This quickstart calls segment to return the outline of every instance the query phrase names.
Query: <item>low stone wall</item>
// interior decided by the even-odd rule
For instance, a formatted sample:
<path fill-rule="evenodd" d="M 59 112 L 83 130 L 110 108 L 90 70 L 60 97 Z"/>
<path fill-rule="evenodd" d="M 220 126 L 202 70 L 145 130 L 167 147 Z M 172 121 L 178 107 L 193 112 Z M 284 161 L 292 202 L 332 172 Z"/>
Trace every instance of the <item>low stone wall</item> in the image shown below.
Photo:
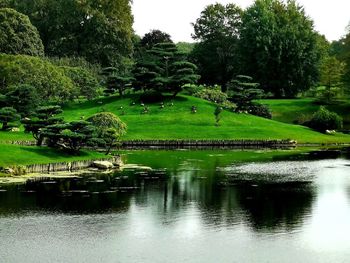
<path fill-rule="evenodd" d="M 53 172 L 68 171 L 72 171 L 84 169 L 91 167 L 95 161 L 108 161 L 118 166 L 122 165 L 122 161 L 120 156 L 115 156 L 111 158 L 100 159 L 90 160 L 86 160 L 67 162 L 54 163 L 44 164 L 35 164 L 26 166 L 26 173 L 48 173 Z"/>
<path fill-rule="evenodd" d="M 123 147 L 144 147 L 142 146 L 148 147 L 152 146 L 163 147 L 169 146 L 173 147 L 194 146 L 206 146 L 229 147 L 292 147 L 297 145 L 297 142 L 293 140 L 134 140 L 130 141 L 123 141 L 122 144 Z"/>

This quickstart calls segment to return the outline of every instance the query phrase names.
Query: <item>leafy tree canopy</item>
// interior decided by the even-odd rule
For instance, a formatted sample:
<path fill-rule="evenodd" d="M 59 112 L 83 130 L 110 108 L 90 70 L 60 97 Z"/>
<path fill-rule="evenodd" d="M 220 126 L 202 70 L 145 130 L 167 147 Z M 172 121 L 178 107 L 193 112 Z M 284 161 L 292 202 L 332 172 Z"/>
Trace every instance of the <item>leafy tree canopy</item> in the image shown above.
<path fill-rule="evenodd" d="M 160 30 L 158 30 L 154 29 L 156 30 L 152 30 L 143 37 L 140 42 L 141 47 L 143 47 L 147 49 L 151 49 L 154 45 L 161 43 L 167 42 L 171 42 L 172 44 L 171 36 L 167 33 Z"/>
<path fill-rule="evenodd" d="M 0 53 L 15 54 L 19 54 L 35 56 L 44 56 L 44 48 L 37 29 L 32 25 L 29 19 L 26 15 L 20 13 L 13 9 L 7 8 L 0 8 Z"/>
<path fill-rule="evenodd" d="M 39 30 L 45 49 L 47 55 L 62 57 L 69 56 L 84 57 L 90 62 L 97 62 L 105 66 L 115 65 L 113 66 L 123 67 L 123 59 L 130 56 L 132 52 L 132 27 L 133 19 L 130 0 L 87 0 L 83 1 L 75 0 L 48 0 L 34 1 L 12 0 L 0 0 L 0 6 L 13 8 L 29 16 L 33 24 Z"/>
<path fill-rule="evenodd" d="M 298 92 L 306 90 L 316 83 L 318 78 L 318 67 L 321 54 L 318 48 L 317 35 L 314 29 L 313 21 L 306 15 L 304 9 L 293 0 L 289 1 L 285 3 L 279 0 L 256 0 L 253 5 L 246 10 L 242 18 L 242 27 L 240 35 L 240 52 L 243 58 L 244 72 L 254 77 L 262 86 L 266 91 L 270 91 L 277 97 L 285 96 L 290 97 L 296 96 Z"/>
<path fill-rule="evenodd" d="M 195 33 L 193 34 L 193 38 L 200 41 L 195 47 L 190 57 L 193 62 L 199 66 L 199 73 L 202 77 L 201 82 L 213 85 L 216 84 L 220 84 L 224 92 L 228 83 L 234 75 L 238 74 L 238 69 L 239 59 L 237 50 L 241 24 L 242 10 L 237 6 L 233 4 L 224 5 L 216 3 L 216 4 L 207 6 L 202 12 L 200 16 L 193 25 Z"/>

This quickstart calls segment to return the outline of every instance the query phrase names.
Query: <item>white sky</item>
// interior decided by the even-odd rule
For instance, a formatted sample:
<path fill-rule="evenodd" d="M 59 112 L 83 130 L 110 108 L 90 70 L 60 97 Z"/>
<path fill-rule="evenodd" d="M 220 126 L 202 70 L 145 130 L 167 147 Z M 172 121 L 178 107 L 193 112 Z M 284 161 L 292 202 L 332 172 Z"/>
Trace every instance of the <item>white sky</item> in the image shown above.
<path fill-rule="evenodd" d="M 217 2 L 224 4 L 230 3 L 234 3 L 244 8 L 252 4 L 254 0 L 163 0 L 133 0 L 134 28 L 137 34 L 141 36 L 153 29 L 159 29 L 168 33 L 172 36 L 173 41 L 177 42 L 181 41 L 192 42 L 191 33 L 193 33 L 193 28 L 190 23 L 195 21 L 199 16 L 201 11 L 208 5 Z M 350 21 L 350 0 L 298 0 L 299 3 L 304 6 L 306 13 L 315 21 L 315 29 L 326 36 L 328 40 L 336 40 L 345 34 L 346 28 Z"/>

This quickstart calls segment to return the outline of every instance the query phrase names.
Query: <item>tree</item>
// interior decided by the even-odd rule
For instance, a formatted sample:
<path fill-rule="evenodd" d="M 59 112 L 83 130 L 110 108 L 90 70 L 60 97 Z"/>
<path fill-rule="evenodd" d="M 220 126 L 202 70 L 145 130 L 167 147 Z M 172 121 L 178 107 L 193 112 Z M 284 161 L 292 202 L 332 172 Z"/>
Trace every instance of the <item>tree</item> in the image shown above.
<path fill-rule="evenodd" d="M 243 111 L 249 112 L 250 108 L 254 105 L 254 100 L 261 98 L 262 94 L 263 94 L 263 90 L 259 89 L 259 83 L 254 83 L 252 77 L 243 75 L 238 75 L 234 80 L 229 83 L 229 87 L 228 92 L 230 96 L 230 100 L 234 102 L 237 106 L 236 111 L 241 112 L 245 112 Z"/>
<path fill-rule="evenodd" d="M 23 55 L 14 55 L 0 54 L 0 74 L 1 78 L 0 83 L 0 93 L 6 93 L 12 91 L 12 88 L 24 83 L 34 87 L 41 101 L 66 101 L 71 98 L 74 93 L 74 85 L 71 79 L 65 75 L 65 71 L 42 58 Z"/>
<path fill-rule="evenodd" d="M 217 4 L 207 6 L 202 12 L 200 16 L 193 25 L 195 33 L 192 37 L 200 42 L 196 44 L 191 55 L 191 59 L 199 68 L 199 73 L 202 77 L 201 82 L 212 85 L 219 84 L 222 86 L 222 91 L 226 92 L 226 88 L 227 84 L 238 71 L 239 58 L 237 52 L 241 23 L 242 10 L 237 6 L 233 4 L 227 4 L 226 6 L 217 3 Z"/>
<path fill-rule="evenodd" d="M 6 94 L 5 99 L 7 105 L 16 109 L 19 114 L 23 117 L 28 116 L 36 109 L 41 102 L 39 98 L 39 96 L 37 92 L 33 86 L 25 84 L 19 84 L 19 85 L 12 87 L 9 88 L 11 91 Z"/>
<path fill-rule="evenodd" d="M 37 108 L 32 118 L 28 118 L 22 119 L 22 123 L 24 126 L 26 134 L 27 133 L 32 133 L 33 137 L 35 138 L 37 142 L 37 146 L 41 146 L 44 138 L 42 132 L 42 130 L 46 127 L 51 125 L 62 124 L 63 122 L 63 118 L 55 116 L 63 112 L 60 106 L 43 106 L 38 108 Z"/>
<path fill-rule="evenodd" d="M 146 48 L 144 49 L 149 49 L 153 48 L 153 46 L 157 44 L 162 43 L 168 42 L 173 43 L 173 42 L 170 35 L 160 30 L 151 30 L 150 32 L 144 35 L 140 42 L 141 47 Z"/>
<path fill-rule="evenodd" d="M 14 108 L 10 107 L 5 107 L 0 109 L 0 122 L 2 125 L 2 131 L 5 131 L 9 129 L 10 128 L 9 123 L 18 121 L 20 118 L 20 116 Z"/>
<path fill-rule="evenodd" d="M 132 74 L 126 74 L 122 75 L 118 73 L 116 68 L 112 67 L 107 67 L 109 68 L 104 68 L 101 75 L 105 76 L 105 81 L 106 87 L 104 91 L 107 96 L 113 94 L 117 91 L 118 91 L 120 96 L 122 97 L 127 88 L 132 86 L 134 79 L 131 75 Z"/>
<path fill-rule="evenodd" d="M 100 139 L 100 143 L 106 147 L 106 155 L 108 155 L 112 147 L 116 146 L 122 136 L 126 134 L 127 127 L 125 123 L 121 121 L 119 117 L 112 113 L 108 112 L 103 112 L 101 113 L 97 113 L 86 120 L 91 123 L 96 129 L 96 138 Z"/>
<path fill-rule="evenodd" d="M 197 70 L 197 66 L 185 60 L 180 60 L 173 63 L 170 68 L 171 73 L 170 86 L 170 90 L 173 94 L 173 97 L 176 97 L 177 94 L 182 91 L 184 85 L 187 84 L 193 84 L 197 83 L 197 82 L 200 77 L 196 72 Z"/>
<path fill-rule="evenodd" d="M 41 136 L 47 140 L 49 147 L 60 148 L 68 150 L 75 154 L 79 153 L 82 147 L 87 146 L 94 145 L 95 141 L 93 136 L 95 129 L 89 122 L 85 121 L 73 121 L 69 123 L 63 123 L 46 126 L 41 132 Z"/>
<path fill-rule="evenodd" d="M 13 9 L 7 8 L 0 8 L 0 53 L 15 54 L 21 54 L 35 56 L 44 56 L 44 48 L 37 29 L 32 25 L 28 17 L 28 16 L 22 14 Z"/>
<path fill-rule="evenodd" d="M 277 97 L 294 97 L 300 92 L 308 89 L 318 81 L 318 69 L 320 57 L 320 52 L 318 49 L 318 36 L 314 29 L 313 21 L 306 15 L 304 9 L 293 0 L 289 1 L 285 3 L 279 0 L 256 0 L 253 5 L 246 9 L 242 18 L 242 25 L 240 37 L 240 51 L 242 58 L 244 73 L 254 77 L 261 85 L 264 90 L 271 92 Z"/>
<path fill-rule="evenodd" d="M 324 95 L 325 98 L 327 103 L 330 103 L 335 96 L 337 92 L 333 89 L 337 88 L 342 90 L 343 86 L 343 81 L 342 83 L 345 65 L 345 64 L 341 62 L 333 56 L 328 56 L 323 62 L 321 66 L 321 75 L 320 84 L 325 86 L 326 88 Z"/>
<path fill-rule="evenodd" d="M 347 35 L 346 35 L 342 41 L 342 44 L 343 50 L 341 53 L 341 61 L 345 63 L 345 66 L 343 80 L 346 84 L 348 89 L 347 90 L 349 93 L 350 89 L 350 29 Z"/>
<path fill-rule="evenodd" d="M 54 56 L 63 57 L 67 56 L 84 57 L 90 62 L 96 62 L 106 66 L 110 66 L 123 67 L 123 60 L 131 55 L 132 51 L 132 43 L 131 39 L 133 31 L 132 28 L 133 19 L 130 0 L 87 0 L 83 1 L 71 0 L 48 0 L 34 1 L 12 0 L 0 0 L 0 6 L 7 7 L 11 7 L 29 16 L 31 21 L 37 28 L 41 36 L 45 49 L 45 53 L 49 56 Z"/>

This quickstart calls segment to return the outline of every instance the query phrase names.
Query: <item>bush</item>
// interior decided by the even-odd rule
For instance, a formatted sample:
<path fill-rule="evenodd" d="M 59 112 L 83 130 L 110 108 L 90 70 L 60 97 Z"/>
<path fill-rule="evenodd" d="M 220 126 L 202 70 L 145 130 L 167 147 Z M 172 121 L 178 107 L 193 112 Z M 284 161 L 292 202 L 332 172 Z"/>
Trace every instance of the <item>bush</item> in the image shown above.
<path fill-rule="evenodd" d="M 194 96 L 200 98 L 213 102 L 219 104 L 225 103 L 227 101 L 228 97 L 226 93 L 224 93 L 219 89 L 215 87 L 216 88 L 208 88 L 202 89 L 195 93 Z"/>
<path fill-rule="evenodd" d="M 272 114 L 269 108 L 265 105 L 260 104 L 256 103 L 250 106 L 249 107 L 249 113 L 253 115 L 269 119 L 272 119 Z"/>
<path fill-rule="evenodd" d="M 35 56 L 44 56 L 44 48 L 38 31 L 31 23 L 29 19 L 26 15 L 20 13 L 13 9 L 7 8 L 0 8 L 0 53 L 15 54 L 19 54 Z"/>
<path fill-rule="evenodd" d="M 313 115 L 310 121 L 306 122 L 305 125 L 311 128 L 321 132 L 325 132 L 327 130 L 334 130 L 341 129 L 343 124 L 342 118 L 338 115 L 336 113 L 328 111 L 325 107 L 321 106 L 319 110 L 315 113 Z"/>
<path fill-rule="evenodd" d="M 2 82 L 0 84 L 0 93 L 6 93 L 10 91 L 12 85 L 27 84 L 33 86 L 36 90 L 42 101 L 64 101 L 70 98 L 74 88 L 73 82 L 65 74 L 64 70 L 45 60 L 35 57 L 20 55 L 14 55 L 0 54 L 0 74 Z"/>
<path fill-rule="evenodd" d="M 183 88 L 184 88 L 184 89 L 188 94 L 192 96 L 193 95 L 197 93 L 206 88 L 207 87 L 203 85 L 189 84 L 185 84 Z"/>
<path fill-rule="evenodd" d="M 78 67 L 71 67 L 65 66 L 60 68 L 64 69 L 63 70 L 66 76 L 70 78 L 73 82 L 75 87 L 74 91 L 71 95 L 73 96 L 71 97 L 76 97 L 83 96 L 90 100 L 96 97 L 97 97 L 98 93 L 99 84 L 96 78 L 88 71 L 82 68 Z"/>

